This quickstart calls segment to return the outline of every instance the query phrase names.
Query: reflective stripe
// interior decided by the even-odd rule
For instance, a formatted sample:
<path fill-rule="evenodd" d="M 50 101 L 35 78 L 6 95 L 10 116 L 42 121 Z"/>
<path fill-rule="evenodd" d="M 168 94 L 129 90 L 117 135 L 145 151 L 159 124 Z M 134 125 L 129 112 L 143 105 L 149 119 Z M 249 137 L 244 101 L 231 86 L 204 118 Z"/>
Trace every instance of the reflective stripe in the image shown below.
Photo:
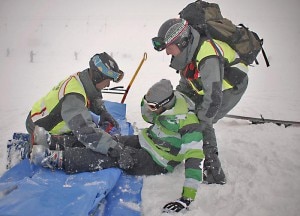
<path fill-rule="evenodd" d="M 200 95 L 204 95 L 204 90 L 198 90 L 191 80 L 188 80 L 189 83 L 192 88 L 196 93 Z"/>
<path fill-rule="evenodd" d="M 217 43 L 216 44 L 215 42 L 216 48 L 210 40 L 209 41 L 209 42 L 215 51 L 216 55 L 219 56 L 219 51 L 223 57 L 224 56 L 224 52 L 221 46 Z M 218 50 L 216 50 L 217 47 Z"/>
<path fill-rule="evenodd" d="M 70 76 L 67 80 L 63 82 L 63 83 L 60 87 L 59 91 L 58 92 L 58 98 L 59 100 L 63 98 L 65 94 L 66 88 L 68 84 L 71 80 L 73 77 L 74 76 Z"/>
<path fill-rule="evenodd" d="M 39 112 L 31 113 L 31 118 L 33 122 L 37 122 L 36 121 L 49 115 L 49 113 L 46 106 L 45 105 L 44 101 L 43 99 L 40 105 L 40 107 L 41 107 Z"/>
<path fill-rule="evenodd" d="M 49 115 L 49 111 L 48 113 L 46 106 L 45 108 L 44 104 L 41 104 L 41 108 L 42 107 L 40 112 L 38 112 L 31 114 L 31 118 L 33 122 L 34 122 L 40 119 Z"/>

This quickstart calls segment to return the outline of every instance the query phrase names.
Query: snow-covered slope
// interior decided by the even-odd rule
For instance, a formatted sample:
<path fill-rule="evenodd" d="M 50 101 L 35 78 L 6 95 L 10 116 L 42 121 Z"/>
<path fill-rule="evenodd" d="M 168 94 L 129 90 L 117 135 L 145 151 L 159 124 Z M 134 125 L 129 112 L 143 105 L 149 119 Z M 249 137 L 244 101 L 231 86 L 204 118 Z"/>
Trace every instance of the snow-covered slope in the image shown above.
<path fill-rule="evenodd" d="M 105 51 L 112 54 L 126 74 L 125 79 L 119 84 L 127 86 L 143 56 L 144 52 L 148 52 L 148 57 L 141 69 L 126 99 L 128 120 L 140 128 L 147 126 L 141 118 L 139 108 L 140 99 L 152 84 L 162 78 L 169 78 L 175 87 L 179 78 L 175 71 L 169 68 L 169 58 L 163 52 L 159 53 L 153 50 L 151 40 L 156 34 L 161 24 L 167 19 L 174 17 L 189 1 L 177 0 L 130 1 L 70 0 L 61 1 L 55 0 L 26 0 L 22 1 L 14 0 L 0 0 L 0 87 L 1 91 L 0 158 L 0 175 L 5 172 L 6 152 L 6 142 L 14 131 L 26 132 L 24 123 L 32 104 L 49 90 L 60 80 L 72 73 L 85 69 L 91 56 L 95 53 Z M 298 215 L 300 211 L 300 169 L 299 148 L 300 132 L 299 128 L 292 127 L 284 128 L 272 124 L 258 125 L 250 125 L 246 122 L 224 118 L 216 126 L 220 157 L 229 182 L 225 185 L 201 185 L 196 200 L 185 215 L 240 215 L 244 216 L 261 215 Z M 264 46 L 272 66 L 266 69 L 262 57 L 258 58 L 260 65 L 250 69 L 249 75 L 250 79 L 249 87 L 242 100 L 231 113 L 256 117 L 261 114 L 267 118 L 276 118 L 288 120 L 300 120 L 298 85 L 300 78 L 297 65 L 300 60 L 298 53 L 300 46 L 297 40 L 300 35 L 298 6 L 298 0 L 292 0 L 288 3 L 281 1 L 244 1 L 232 0 L 222 1 L 218 0 L 224 16 L 230 18 L 236 23 L 242 22 L 258 32 L 265 40 Z M 183 167 L 179 167 L 173 174 L 145 177 L 142 195 L 144 216 L 159 216 L 160 209 L 164 204 L 180 197 L 183 180 Z M 121 95 L 104 95 L 106 100 L 121 101 Z M 34 51 L 34 62 L 30 64 L 30 51 Z M 75 52 L 79 54 L 75 60 Z"/>

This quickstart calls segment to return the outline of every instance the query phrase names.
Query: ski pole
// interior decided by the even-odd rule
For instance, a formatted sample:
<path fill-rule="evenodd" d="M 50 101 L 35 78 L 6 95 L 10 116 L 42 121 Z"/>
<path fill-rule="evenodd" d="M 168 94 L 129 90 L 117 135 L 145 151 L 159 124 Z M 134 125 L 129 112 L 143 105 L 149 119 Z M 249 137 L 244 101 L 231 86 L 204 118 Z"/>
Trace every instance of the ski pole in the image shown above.
<path fill-rule="evenodd" d="M 124 94 L 122 99 L 121 102 L 123 104 L 131 87 L 139 71 L 145 60 L 147 60 L 147 53 L 145 52 L 141 61 L 132 78 L 126 89 L 125 94 Z"/>

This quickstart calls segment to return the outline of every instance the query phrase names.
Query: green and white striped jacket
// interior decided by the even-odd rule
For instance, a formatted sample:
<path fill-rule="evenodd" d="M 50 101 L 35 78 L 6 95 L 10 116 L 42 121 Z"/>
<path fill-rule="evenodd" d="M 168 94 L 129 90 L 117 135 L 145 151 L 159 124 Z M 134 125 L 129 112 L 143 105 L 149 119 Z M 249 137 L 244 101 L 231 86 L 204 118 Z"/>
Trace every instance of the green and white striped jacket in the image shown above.
<path fill-rule="evenodd" d="M 182 193 L 182 196 L 194 200 L 198 187 L 202 180 L 202 171 L 204 156 L 202 149 L 203 141 L 202 133 L 199 128 L 199 120 L 193 111 L 189 111 L 188 103 L 183 95 L 179 92 L 175 90 L 174 94 L 176 98 L 176 102 L 172 109 L 167 110 L 159 115 L 149 110 L 146 103 L 143 98 L 141 105 L 141 110 L 144 120 L 152 125 L 148 128 L 142 130 L 139 135 L 139 140 L 141 145 L 152 157 L 155 162 L 161 166 L 165 167 L 169 172 L 173 171 L 175 167 L 184 161 L 185 163 L 185 180 Z"/>

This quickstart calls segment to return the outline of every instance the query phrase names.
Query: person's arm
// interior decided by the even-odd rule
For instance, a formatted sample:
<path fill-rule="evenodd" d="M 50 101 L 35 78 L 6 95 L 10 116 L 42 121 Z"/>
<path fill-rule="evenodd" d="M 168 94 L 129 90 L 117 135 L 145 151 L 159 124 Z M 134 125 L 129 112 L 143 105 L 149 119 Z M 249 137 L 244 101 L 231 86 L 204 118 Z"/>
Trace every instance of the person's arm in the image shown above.
<path fill-rule="evenodd" d="M 194 200 L 196 195 L 198 186 L 202 180 L 202 162 L 204 159 L 204 154 L 202 150 L 202 144 L 203 146 L 202 137 L 202 133 L 199 126 L 199 123 L 196 123 L 187 125 L 180 129 L 182 144 L 181 151 L 184 155 L 185 163 L 185 180 L 183 188 L 182 195 L 185 199 Z"/>
<path fill-rule="evenodd" d="M 102 99 L 102 95 L 101 97 L 93 99 L 91 102 L 90 109 L 92 112 L 98 115 L 100 115 L 100 119 L 99 126 L 103 126 L 105 122 L 108 122 L 114 127 L 118 130 L 120 129 L 117 120 L 115 120 L 111 114 L 107 111 L 105 107 L 104 102 Z"/>
<path fill-rule="evenodd" d="M 202 180 L 202 163 L 204 159 L 204 154 L 202 150 L 202 134 L 198 123 L 197 123 L 187 125 L 180 129 L 181 138 L 182 140 L 182 144 L 180 153 L 184 154 L 185 164 L 185 181 L 183 187 L 182 193 L 180 198 L 174 201 L 167 204 L 163 207 L 163 211 L 168 212 L 178 212 L 184 209 L 187 209 L 190 204 L 195 198 L 197 191 L 197 189 Z"/>
<path fill-rule="evenodd" d="M 201 62 L 199 70 L 201 75 L 201 81 L 203 86 L 204 94 L 202 103 L 196 105 L 197 111 L 197 115 L 200 121 L 202 121 L 208 124 L 212 124 L 212 121 L 221 105 L 222 101 L 222 87 L 223 69 L 221 69 L 220 64 L 219 58 L 217 56 L 213 56 L 208 58 Z"/>
<path fill-rule="evenodd" d="M 95 124 L 92 120 L 91 114 L 85 105 L 84 97 L 80 94 L 72 93 L 74 94 L 69 94 L 65 96 L 62 103 L 62 107 L 61 114 L 63 119 L 79 141 L 92 150 L 103 154 L 107 154 L 109 148 L 114 148 L 118 143 L 112 139 L 112 137 L 103 130 L 101 128 L 97 128 Z"/>

